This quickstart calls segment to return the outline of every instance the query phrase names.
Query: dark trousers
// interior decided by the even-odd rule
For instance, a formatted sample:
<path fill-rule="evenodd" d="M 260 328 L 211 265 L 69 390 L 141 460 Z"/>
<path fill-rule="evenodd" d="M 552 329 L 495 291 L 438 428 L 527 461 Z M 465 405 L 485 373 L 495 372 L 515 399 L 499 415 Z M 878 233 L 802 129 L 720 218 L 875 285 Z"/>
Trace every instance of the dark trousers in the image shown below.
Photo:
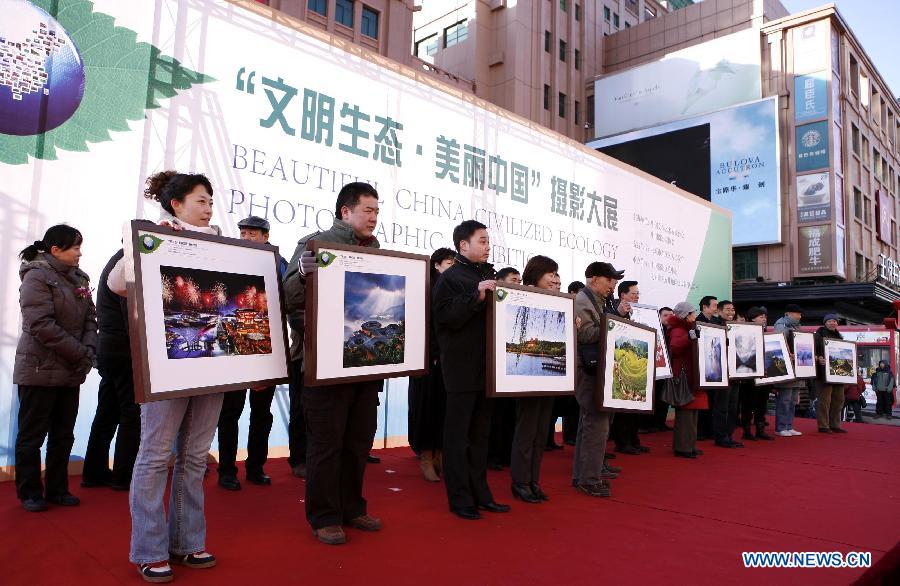
<path fill-rule="evenodd" d="M 488 461 L 493 464 L 497 464 L 507 466 L 511 464 L 511 454 L 513 438 L 516 422 L 516 399 L 507 397 L 492 399 L 493 405 L 490 426 L 488 448 Z"/>
<path fill-rule="evenodd" d="M 885 415 L 892 415 L 893 391 L 876 391 L 877 402 L 876 403 L 876 414 Z"/>
<path fill-rule="evenodd" d="M 845 402 L 848 409 L 847 421 L 863 422 L 861 401 L 858 399 L 853 401 L 847 401 Z"/>
<path fill-rule="evenodd" d="M 487 451 L 493 402 L 487 399 L 483 390 L 447 393 L 444 432 L 443 473 L 450 509 L 457 509 L 491 503 L 493 499 L 487 480 Z"/>
<path fill-rule="evenodd" d="M 100 360 L 98 367 L 101 378 L 98 394 L 98 403 L 91 429 L 85 455 L 83 470 L 83 480 L 95 483 L 108 482 L 117 486 L 126 487 L 130 485 L 133 468 L 140 444 L 140 406 L 135 403 L 131 357 L 124 357 L 120 359 Z M 109 453 L 112 440 L 115 435 L 116 440 L 112 473 L 109 469 Z"/>
<path fill-rule="evenodd" d="M 578 424 L 580 416 L 580 409 L 574 396 L 554 397 L 552 413 L 548 426 L 548 434 L 546 442 L 548 447 L 555 443 L 556 423 L 557 419 L 562 418 L 562 434 L 564 443 L 574 444 L 577 439 Z"/>
<path fill-rule="evenodd" d="M 705 439 L 713 437 L 713 430 L 712 413 L 714 408 L 714 404 L 716 400 L 713 394 L 718 391 L 707 392 L 709 407 L 709 409 L 699 411 L 697 417 L 698 429 L 697 433 L 698 439 Z"/>
<path fill-rule="evenodd" d="M 615 444 L 615 449 L 620 450 L 628 446 L 637 447 L 641 445 L 638 435 L 638 429 L 640 421 L 640 414 L 621 412 L 623 413 L 616 413 L 613 419 L 610 434 Z"/>
<path fill-rule="evenodd" d="M 23 500 L 27 499 L 60 496 L 68 493 L 68 464 L 74 439 L 74 427 L 78 409 L 79 387 L 49 387 L 18 385 L 19 402 L 18 429 L 15 446 L 16 464 L 15 468 L 17 496 Z M 41 479 L 41 458 L 40 449 L 47 438 L 46 463 L 46 492 Z"/>
<path fill-rule="evenodd" d="M 541 464 L 546 443 L 544 432 L 550 423 L 554 405 L 554 397 L 523 397 L 516 400 L 516 421 L 512 447 L 511 470 L 512 482 L 526 484 L 539 482 Z"/>
<path fill-rule="evenodd" d="M 741 425 L 745 428 L 749 428 L 754 423 L 758 426 L 764 425 L 767 406 L 768 397 L 770 390 L 769 386 L 759 387 L 755 386 L 752 381 L 740 381 L 740 389 L 739 394 L 741 417 Z"/>
<path fill-rule="evenodd" d="M 726 389 L 707 391 L 713 418 L 713 436 L 716 442 L 730 442 L 736 425 L 736 419 L 740 394 L 738 381 L 732 381 Z"/>
<path fill-rule="evenodd" d="M 413 450 L 417 453 L 438 451 L 442 449 L 446 396 L 444 388 L 442 370 L 439 364 L 433 364 L 427 376 L 409 378 L 408 401 L 409 412 L 408 419 L 408 440 Z"/>
<path fill-rule="evenodd" d="M 362 495 L 367 457 L 372 447 L 377 425 L 378 394 L 384 384 L 382 380 L 366 382 L 305 388 L 302 395 L 308 449 L 306 459 L 306 516 L 313 529 L 344 524 L 353 519 L 367 514 L 367 504 Z"/>
<path fill-rule="evenodd" d="M 303 382 L 302 359 L 291 361 L 291 375 L 289 387 L 289 417 L 288 428 L 289 450 L 288 465 L 293 467 L 306 462 L 307 444 L 306 431 L 302 403 Z"/>
<path fill-rule="evenodd" d="M 690 453 L 696 450 L 698 422 L 699 410 L 676 408 L 674 429 L 673 436 L 673 447 L 674 451 L 684 453 Z"/>
<path fill-rule="evenodd" d="M 655 382 L 654 404 L 651 419 L 651 427 L 662 430 L 666 425 L 669 409 L 669 404 L 660 399 L 662 388 L 665 383 L 665 380 Z"/>
<path fill-rule="evenodd" d="M 250 421 L 247 448 L 248 453 L 245 465 L 247 474 L 261 473 L 268 456 L 268 441 L 273 421 L 271 406 L 274 398 L 275 386 L 259 391 L 250 390 Z M 244 408 L 247 394 L 247 390 L 238 390 L 224 393 L 223 402 L 218 423 L 219 460 L 218 471 L 219 475 L 237 475 L 236 459 L 238 446 L 239 420 Z"/>

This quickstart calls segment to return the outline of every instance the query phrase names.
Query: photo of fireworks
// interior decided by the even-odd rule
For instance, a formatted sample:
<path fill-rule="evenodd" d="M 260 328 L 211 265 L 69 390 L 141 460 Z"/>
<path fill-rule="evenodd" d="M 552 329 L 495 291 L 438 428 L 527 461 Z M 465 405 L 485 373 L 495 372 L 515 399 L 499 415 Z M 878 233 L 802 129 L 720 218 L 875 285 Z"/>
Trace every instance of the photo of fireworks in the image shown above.
<path fill-rule="evenodd" d="M 267 296 L 263 276 L 250 275 L 174 267 L 160 266 L 166 347 L 168 359 L 175 359 L 268 354 L 272 352 Z"/>

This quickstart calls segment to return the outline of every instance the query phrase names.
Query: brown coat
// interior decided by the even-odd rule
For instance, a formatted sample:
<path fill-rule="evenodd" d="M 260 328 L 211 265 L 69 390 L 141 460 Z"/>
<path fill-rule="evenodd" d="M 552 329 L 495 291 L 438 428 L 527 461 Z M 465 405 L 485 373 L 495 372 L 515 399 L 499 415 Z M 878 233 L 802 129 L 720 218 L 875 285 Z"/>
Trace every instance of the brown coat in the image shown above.
<path fill-rule="evenodd" d="M 20 269 L 20 304 L 22 316 L 22 330 L 16 351 L 13 381 L 17 385 L 75 387 L 83 383 L 94 359 L 97 342 L 96 308 L 88 290 L 79 294 L 78 287 L 89 288 L 89 276 L 79 269 L 66 266 L 48 254 L 40 254 L 32 261 L 23 263 Z"/>

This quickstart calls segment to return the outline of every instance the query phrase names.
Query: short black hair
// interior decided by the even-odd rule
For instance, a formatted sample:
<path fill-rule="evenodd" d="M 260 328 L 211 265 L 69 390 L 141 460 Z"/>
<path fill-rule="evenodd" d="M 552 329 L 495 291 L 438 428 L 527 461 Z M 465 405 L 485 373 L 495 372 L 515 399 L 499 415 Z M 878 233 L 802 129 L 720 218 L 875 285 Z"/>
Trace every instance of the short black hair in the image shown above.
<path fill-rule="evenodd" d="M 727 305 L 734 305 L 733 301 L 726 299 L 720 300 L 718 305 L 720 309 Z"/>
<path fill-rule="evenodd" d="M 364 182 L 352 182 L 343 186 L 340 191 L 337 198 L 335 208 L 335 214 L 337 219 L 341 219 L 341 209 L 345 206 L 351 209 L 356 206 L 359 202 L 360 197 L 366 196 L 379 197 L 376 189 L 371 185 Z"/>
<path fill-rule="evenodd" d="M 524 285 L 536 286 L 538 282 L 545 274 L 558 272 L 558 263 L 549 257 L 541 255 L 535 255 L 528 261 L 522 274 L 522 281 Z"/>
<path fill-rule="evenodd" d="M 457 251 L 460 251 L 460 242 L 469 240 L 475 232 L 482 229 L 487 230 L 487 226 L 475 220 L 466 220 L 454 228 L 453 235 L 453 242 Z"/>
<path fill-rule="evenodd" d="M 433 252 L 430 258 L 430 267 L 431 281 L 432 287 L 435 283 L 440 274 L 434 266 L 442 263 L 448 259 L 455 259 L 456 253 L 448 248 L 439 248 Z"/>
<path fill-rule="evenodd" d="M 703 297 L 700 301 L 700 306 L 701 308 L 710 306 L 711 305 L 711 301 L 716 300 L 717 302 L 718 298 L 715 296 L 708 295 Z"/>
<path fill-rule="evenodd" d="M 623 281 L 618 284 L 617 292 L 620 299 L 623 293 L 628 293 L 631 287 L 638 285 L 638 281 L 629 280 L 627 281 Z"/>
<path fill-rule="evenodd" d="M 667 306 L 662 306 L 664 307 L 659 308 L 658 312 L 660 313 L 665 310 L 666 311 L 674 312 L 672 308 Z"/>
<path fill-rule="evenodd" d="M 512 267 L 506 267 L 499 270 L 496 274 L 496 280 L 502 280 L 512 274 L 521 274 L 516 268 Z"/>
<path fill-rule="evenodd" d="M 572 281 L 568 286 L 566 291 L 570 294 L 574 294 L 578 292 L 586 286 L 583 282 L 579 281 Z"/>

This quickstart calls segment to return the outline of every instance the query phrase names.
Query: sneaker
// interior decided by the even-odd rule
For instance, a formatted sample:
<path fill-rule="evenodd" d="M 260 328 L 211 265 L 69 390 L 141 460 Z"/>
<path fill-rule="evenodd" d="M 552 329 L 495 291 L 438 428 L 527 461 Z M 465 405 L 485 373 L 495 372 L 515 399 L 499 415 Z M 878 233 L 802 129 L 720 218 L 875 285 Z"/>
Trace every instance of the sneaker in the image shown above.
<path fill-rule="evenodd" d="M 198 569 L 202 569 L 214 567 L 217 563 L 216 557 L 206 551 L 202 551 L 184 555 L 176 554 L 170 552 L 170 561 L 188 567 Z"/>
<path fill-rule="evenodd" d="M 137 570 L 145 581 L 153 583 L 164 583 L 173 581 L 173 573 L 171 567 L 168 562 L 163 561 L 161 562 L 142 564 L 137 565 Z"/>
<path fill-rule="evenodd" d="M 330 545 L 337 545 L 346 543 L 347 539 L 342 527 L 338 526 L 330 526 L 317 529 L 313 529 L 312 534 L 321 542 Z"/>
<path fill-rule="evenodd" d="M 382 527 L 381 520 L 367 515 L 363 515 L 349 520 L 349 525 L 357 529 L 364 531 L 379 531 Z"/>
<path fill-rule="evenodd" d="M 30 498 L 22 500 L 22 506 L 26 511 L 31 512 L 42 512 L 48 510 L 48 505 L 46 500 L 42 498 L 38 497 L 39 498 Z"/>
<path fill-rule="evenodd" d="M 796 436 L 801 436 L 803 435 L 802 432 L 792 429 L 791 429 L 787 431 L 789 431 L 791 435 Z"/>
<path fill-rule="evenodd" d="M 794 434 L 789 430 L 784 430 L 777 432 L 777 434 L 782 437 L 792 437 Z"/>
<path fill-rule="evenodd" d="M 80 499 L 77 497 L 69 493 L 65 493 L 65 494 L 49 496 L 46 497 L 46 501 L 53 504 L 61 506 L 78 506 L 80 503 Z"/>
<path fill-rule="evenodd" d="M 609 485 L 603 482 L 591 485 L 583 484 L 579 484 L 577 488 L 580 491 L 592 497 L 611 497 L 611 491 Z"/>

